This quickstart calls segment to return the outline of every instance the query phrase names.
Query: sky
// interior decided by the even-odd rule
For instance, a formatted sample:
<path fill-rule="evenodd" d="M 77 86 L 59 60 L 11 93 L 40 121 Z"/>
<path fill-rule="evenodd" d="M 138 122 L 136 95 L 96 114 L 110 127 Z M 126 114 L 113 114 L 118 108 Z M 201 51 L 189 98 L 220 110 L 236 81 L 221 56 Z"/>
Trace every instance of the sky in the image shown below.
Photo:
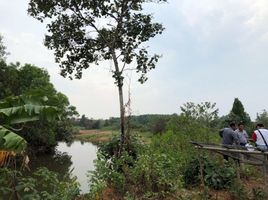
<path fill-rule="evenodd" d="M 151 53 L 158 53 L 163 56 L 155 69 L 148 74 L 149 80 L 142 85 L 137 82 L 137 77 L 133 71 L 126 79 L 125 90 L 125 100 L 130 90 L 132 115 L 147 114 L 166 114 L 179 113 L 180 107 L 187 102 L 201 103 L 206 101 L 216 102 L 220 115 L 228 114 L 236 97 L 240 99 L 251 118 L 255 119 L 256 113 L 268 108 L 268 0 L 169 0 L 169 3 L 147 5 L 146 10 L 154 14 L 155 21 L 162 23 L 166 28 L 163 34 L 152 39 L 149 44 Z M 81 80 L 70 80 L 59 75 L 60 69 L 54 61 L 53 51 L 47 49 L 43 44 L 44 36 L 46 32 L 46 25 L 27 15 L 28 1 L 18 0 L 0 0 L 0 32 L 4 38 L 4 43 L 10 53 L 7 59 L 8 62 L 30 63 L 48 70 L 52 82 L 57 90 L 67 95 L 72 105 L 76 106 L 79 113 L 94 118 L 106 118 L 119 116 L 118 92 L 110 73 L 111 62 L 104 63 L 98 67 L 93 66 L 85 71 Z"/>

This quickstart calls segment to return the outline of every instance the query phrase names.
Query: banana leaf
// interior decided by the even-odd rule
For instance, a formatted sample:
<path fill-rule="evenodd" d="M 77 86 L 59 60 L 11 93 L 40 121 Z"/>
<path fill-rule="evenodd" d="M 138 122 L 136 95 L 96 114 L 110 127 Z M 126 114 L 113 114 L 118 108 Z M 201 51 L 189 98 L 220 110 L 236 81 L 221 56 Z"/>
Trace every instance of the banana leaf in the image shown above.
<path fill-rule="evenodd" d="M 20 96 L 10 97 L 0 101 L 0 150 L 19 152 L 23 151 L 27 147 L 27 142 L 21 137 L 15 133 L 10 129 L 3 127 L 6 126 L 38 120 L 42 119 L 53 120 L 59 118 L 58 111 L 57 107 L 52 106 L 44 105 L 47 101 L 47 97 L 35 95 L 22 95 Z"/>
<path fill-rule="evenodd" d="M 13 132 L 7 129 L 2 126 L 0 126 L 0 150 L 11 151 L 15 151 L 13 152 L 19 153 L 26 149 L 27 145 L 27 143 L 25 139 Z"/>
<path fill-rule="evenodd" d="M 57 112 L 57 108 L 52 106 L 46 106 L 38 105 L 27 104 L 19 106 L 4 108 L 0 109 L 0 116 L 2 116 L 3 124 L 13 124 L 22 123 L 26 122 L 39 120 L 41 118 L 45 118 L 48 120 L 53 120 L 58 117 Z"/>

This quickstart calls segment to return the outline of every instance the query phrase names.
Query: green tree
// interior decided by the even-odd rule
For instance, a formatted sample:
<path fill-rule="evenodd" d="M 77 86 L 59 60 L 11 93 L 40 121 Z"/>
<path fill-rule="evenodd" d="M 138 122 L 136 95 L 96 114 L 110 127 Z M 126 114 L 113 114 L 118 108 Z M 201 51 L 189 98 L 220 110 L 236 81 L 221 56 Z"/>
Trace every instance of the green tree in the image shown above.
<path fill-rule="evenodd" d="M 181 115 L 185 117 L 189 118 L 193 120 L 196 120 L 204 124 L 205 126 L 210 127 L 215 127 L 218 119 L 218 114 L 219 110 L 220 109 L 216 108 L 216 103 L 206 102 L 201 102 L 200 104 L 196 104 L 192 102 L 187 102 L 180 107 L 181 111 Z"/>
<path fill-rule="evenodd" d="M 33 146 L 52 147 L 56 146 L 56 141 L 61 140 L 66 140 L 70 138 L 73 130 L 70 120 L 71 117 L 78 115 L 75 107 L 70 105 L 68 98 L 63 94 L 57 91 L 50 81 L 50 77 L 47 71 L 36 66 L 29 64 L 22 65 L 18 62 L 14 64 L 7 64 L 4 58 L 7 54 L 6 49 L 2 41 L 2 37 L 0 37 L 0 100 L 4 100 L 8 97 L 11 99 L 21 95 L 26 96 L 38 95 L 47 97 L 46 105 L 56 107 L 61 116 L 60 120 L 48 121 L 42 117 L 39 121 L 27 121 L 23 127 L 18 133 Z M 11 110 L 13 105 L 9 105 Z M 1 115 L 0 117 L 0 125 L 1 123 Z"/>
<path fill-rule="evenodd" d="M 0 63 L 0 100 L 9 96 L 16 95 L 14 96 L 19 95 L 19 87 L 20 89 L 19 80 L 19 76 L 18 72 L 17 65 L 12 64 L 8 65 L 4 60 L 1 60 Z"/>
<path fill-rule="evenodd" d="M 233 106 L 228 116 L 227 115 L 227 120 L 230 121 L 234 121 L 238 123 L 238 122 L 242 122 L 246 124 L 249 124 L 251 121 L 249 116 L 248 113 L 245 112 L 244 107 L 241 101 L 237 98 L 235 98 L 234 101 Z"/>
<path fill-rule="evenodd" d="M 50 77 L 47 71 L 47 70 L 39 68 L 39 67 L 30 64 L 26 64 L 23 66 L 19 67 L 18 71 L 19 75 L 20 93 L 24 93 L 30 91 L 37 90 L 41 90 L 52 95 L 56 94 L 56 91 L 52 83 L 50 83 Z"/>
<path fill-rule="evenodd" d="M 256 123 L 257 121 L 257 123 L 261 123 L 266 127 L 268 127 L 268 112 L 265 110 L 264 109 L 261 113 L 257 113 Z"/>
<path fill-rule="evenodd" d="M 162 25 L 158 23 L 154 23 L 152 14 L 143 14 L 143 4 L 150 2 L 165 2 L 166 0 L 104 0 L 97 1 L 61 0 L 49 0 L 45 1 L 35 0 L 30 0 L 28 12 L 29 14 L 42 22 L 49 17 L 50 22 L 47 26 L 50 34 L 45 36 L 45 45 L 50 49 L 54 49 L 55 52 L 56 62 L 60 63 L 61 71 L 61 75 L 65 76 L 74 77 L 80 79 L 82 75 L 82 70 L 87 68 L 92 64 L 98 65 L 101 61 L 108 60 L 113 62 L 112 76 L 118 88 L 119 95 L 120 109 L 121 143 L 121 148 L 125 140 L 125 112 L 123 94 L 124 74 L 125 70 L 134 70 L 140 74 L 139 82 L 144 83 L 147 79 L 146 75 L 148 71 L 154 68 L 160 56 L 155 54 L 150 56 L 146 47 L 141 45 L 157 34 L 161 34 L 164 29 Z M 133 62 L 137 63 L 135 69 L 131 68 Z"/>
<path fill-rule="evenodd" d="M 8 54 L 7 50 L 6 52 L 6 47 L 3 42 L 3 37 L 0 33 L 0 62 L 5 60 L 5 58 Z"/>

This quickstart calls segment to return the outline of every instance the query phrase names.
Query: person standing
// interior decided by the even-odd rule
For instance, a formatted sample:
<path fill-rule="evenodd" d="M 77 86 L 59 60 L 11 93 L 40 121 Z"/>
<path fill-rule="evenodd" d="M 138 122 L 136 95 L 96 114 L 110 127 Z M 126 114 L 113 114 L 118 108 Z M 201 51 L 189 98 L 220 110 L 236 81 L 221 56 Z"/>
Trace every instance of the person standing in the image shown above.
<path fill-rule="evenodd" d="M 224 128 L 219 131 L 219 134 L 222 139 L 222 144 L 225 145 L 229 145 L 238 144 L 238 138 L 234 131 L 236 130 L 236 124 L 232 122 L 232 123 L 229 124 L 230 127 Z"/>
<path fill-rule="evenodd" d="M 222 145 L 229 145 L 238 144 L 238 139 L 237 135 L 234 131 L 236 130 L 236 124 L 232 122 L 232 123 L 229 124 L 230 127 L 221 129 L 219 132 L 219 134 L 222 139 Z M 224 159 L 228 161 L 229 157 L 228 155 L 223 155 Z"/>
<path fill-rule="evenodd" d="M 236 130 L 235 131 L 236 134 L 238 139 L 238 144 L 241 146 L 245 146 L 248 142 L 248 135 L 246 131 L 244 129 L 244 125 L 243 123 L 239 123 L 238 125 L 238 129 Z"/>
<path fill-rule="evenodd" d="M 258 123 L 260 124 L 257 124 L 256 129 L 258 129 L 254 131 L 252 137 L 253 141 L 256 143 L 257 149 L 261 150 L 262 151 L 267 151 L 268 147 L 268 131 L 264 126 L 262 123 Z"/>

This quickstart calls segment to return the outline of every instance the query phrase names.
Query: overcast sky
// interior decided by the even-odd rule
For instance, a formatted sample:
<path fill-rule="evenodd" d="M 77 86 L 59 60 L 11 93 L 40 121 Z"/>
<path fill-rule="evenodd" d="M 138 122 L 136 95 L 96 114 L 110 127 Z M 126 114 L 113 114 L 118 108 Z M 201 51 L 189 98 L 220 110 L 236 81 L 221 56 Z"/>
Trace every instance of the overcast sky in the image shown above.
<path fill-rule="evenodd" d="M 156 69 L 148 74 L 150 80 L 142 85 L 136 82 L 137 78 L 134 74 L 129 74 L 131 81 L 130 88 L 133 114 L 160 113 L 178 113 L 181 105 L 189 101 L 197 103 L 207 101 L 216 102 L 222 116 L 230 111 L 234 98 L 238 97 L 242 102 L 247 112 L 255 119 L 256 113 L 268 108 L 268 0 L 169 0 L 169 3 L 165 4 L 150 6 L 149 10 L 155 14 L 155 20 L 163 23 L 166 29 L 162 35 L 152 39 L 150 45 L 151 52 L 163 54 L 163 57 L 157 65 Z M 10 53 L 8 62 L 30 63 L 47 69 L 56 88 L 68 96 L 71 103 L 76 107 L 80 114 L 85 114 L 89 117 L 98 118 L 108 118 L 112 116 L 119 116 L 118 94 L 109 70 L 111 62 L 105 63 L 101 66 L 91 68 L 85 71 L 82 80 L 69 80 L 59 76 L 59 68 L 54 61 L 53 52 L 46 49 L 43 45 L 43 41 L 46 30 L 45 25 L 27 15 L 27 1 L 21 0 L 0 0 L 0 32 L 4 37 L 4 42 Z"/>

